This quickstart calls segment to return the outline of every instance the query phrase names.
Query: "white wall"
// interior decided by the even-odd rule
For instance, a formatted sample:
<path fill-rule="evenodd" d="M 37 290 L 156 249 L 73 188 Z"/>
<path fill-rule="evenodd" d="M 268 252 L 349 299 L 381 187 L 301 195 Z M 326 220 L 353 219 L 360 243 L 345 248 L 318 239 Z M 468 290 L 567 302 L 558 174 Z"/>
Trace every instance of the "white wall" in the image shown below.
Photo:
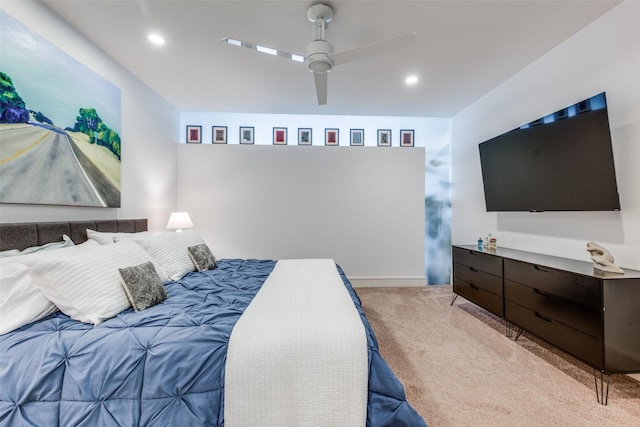
<path fill-rule="evenodd" d="M 446 246 L 431 245 L 425 259 L 425 222 L 439 220 L 433 213 L 425 219 L 425 197 L 440 200 L 449 207 L 448 191 L 443 196 L 441 179 L 434 171 L 450 145 L 450 119 L 443 118 L 318 115 L 185 112 L 181 114 L 181 142 L 185 142 L 187 125 L 202 126 L 203 135 L 201 148 L 179 147 L 178 210 L 199 212 L 196 226 L 221 256 L 272 258 L 311 256 L 336 257 L 356 285 L 422 285 L 426 284 L 425 265 L 429 257 L 429 279 L 436 284 L 448 282 L 450 245 L 446 226 Z M 255 127 L 255 144 L 233 149 L 218 145 L 212 147 L 212 126 L 226 126 L 228 145 L 239 145 L 239 126 Z M 288 128 L 288 147 L 273 146 L 273 126 Z M 324 128 L 338 128 L 340 147 L 324 147 Z M 311 128 L 313 132 L 313 147 L 297 146 L 298 128 Z M 415 148 L 399 147 L 400 129 L 412 129 L 415 133 Z M 393 148 L 377 146 L 377 129 L 391 129 Z M 350 147 L 350 132 L 352 128 L 364 129 L 365 147 Z M 224 201 L 202 200 L 202 194 L 213 194 Z M 246 209 L 256 223 L 247 225 Z M 293 214 L 283 220 L 280 209 Z M 229 210 L 215 205 L 219 203 L 229 204 Z M 333 214 L 335 209 L 349 214 Z M 374 190 L 379 197 L 370 197 Z"/>
<path fill-rule="evenodd" d="M 333 258 L 343 267 L 356 286 L 389 284 L 414 286 L 425 284 L 424 257 L 424 148 L 340 147 L 211 145 L 178 144 L 178 208 L 189 212 L 196 226 L 217 257 L 268 258 Z"/>
<path fill-rule="evenodd" d="M 627 0 L 478 100 L 453 118 L 452 127 L 452 237 L 453 244 L 471 244 L 489 231 L 498 237 L 498 245 L 588 261 L 590 255 L 585 251 L 586 242 L 592 240 L 608 248 L 622 267 L 640 269 L 640 115 L 640 3 Z M 478 151 L 478 143 L 525 123 L 596 94 L 606 90 L 621 208 L 621 212 L 486 213 Z"/>
<path fill-rule="evenodd" d="M 55 14 L 38 2 L 3 1 L 0 8 L 116 86 L 121 90 L 122 127 L 121 132 L 122 145 L 121 208 L 89 208 L 54 206 L 0 204 L 0 221 L 8 222 L 130 218 L 148 218 L 150 230 L 164 228 L 170 213 L 175 208 L 177 171 L 175 159 L 176 144 L 179 133 L 179 112 L 139 80 L 82 36 L 73 30 Z"/>

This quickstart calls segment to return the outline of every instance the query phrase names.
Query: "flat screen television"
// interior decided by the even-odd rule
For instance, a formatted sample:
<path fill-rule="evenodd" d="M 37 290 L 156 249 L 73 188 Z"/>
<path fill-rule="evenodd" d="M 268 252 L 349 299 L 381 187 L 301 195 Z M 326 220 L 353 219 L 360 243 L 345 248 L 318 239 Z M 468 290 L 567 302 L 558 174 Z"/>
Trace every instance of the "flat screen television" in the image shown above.
<path fill-rule="evenodd" d="M 605 92 L 599 94 L 479 144 L 483 184 L 487 211 L 611 211 L 620 210 Z"/>

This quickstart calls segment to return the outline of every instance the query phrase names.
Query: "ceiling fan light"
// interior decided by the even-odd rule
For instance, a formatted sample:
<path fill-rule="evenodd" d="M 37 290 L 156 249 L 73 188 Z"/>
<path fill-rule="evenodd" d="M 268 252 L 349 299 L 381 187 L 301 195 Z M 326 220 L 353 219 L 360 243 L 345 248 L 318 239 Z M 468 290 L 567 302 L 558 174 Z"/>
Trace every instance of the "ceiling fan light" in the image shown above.
<path fill-rule="evenodd" d="M 243 42 L 242 41 L 230 38 L 223 38 L 222 41 L 232 45 L 239 46 L 239 47 L 243 46 Z"/>
<path fill-rule="evenodd" d="M 329 62 L 318 60 L 309 63 L 309 67 L 310 71 L 314 72 L 325 73 L 331 70 L 332 66 Z"/>
<path fill-rule="evenodd" d="M 256 50 L 260 52 L 276 56 L 278 55 L 278 51 L 275 49 L 262 46 L 258 45 L 256 45 Z"/>

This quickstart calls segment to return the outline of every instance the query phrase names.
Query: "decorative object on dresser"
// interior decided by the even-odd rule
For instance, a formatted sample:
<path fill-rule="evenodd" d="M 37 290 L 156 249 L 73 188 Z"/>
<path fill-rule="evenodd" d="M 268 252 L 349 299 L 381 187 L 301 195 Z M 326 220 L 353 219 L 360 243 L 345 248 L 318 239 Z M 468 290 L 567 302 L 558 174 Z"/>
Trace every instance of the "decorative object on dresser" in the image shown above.
<path fill-rule="evenodd" d="M 506 335 L 511 337 L 515 329 L 519 329 L 515 336 L 514 341 L 526 330 L 594 368 L 594 378 L 597 401 L 603 405 L 607 403 L 610 374 L 640 373 L 640 341 L 637 336 L 640 325 L 640 311 L 636 308 L 640 297 L 640 271 L 627 269 L 625 275 L 594 269 L 592 263 L 506 248 L 498 248 L 491 250 L 479 249 L 477 245 L 453 246 L 453 290 L 455 294 L 452 305 L 458 295 L 503 318 L 506 326 Z"/>
<path fill-rule="evenodd" d="M 593 262 L 593 267 L 596 269 L 608 272 L 619 273 L 624 274 L 624 270 L 615 264 L 615 260 L 609 251 L 595 242 L 587 242 L 587 251 L 591 254 L 591 258 Z"/>

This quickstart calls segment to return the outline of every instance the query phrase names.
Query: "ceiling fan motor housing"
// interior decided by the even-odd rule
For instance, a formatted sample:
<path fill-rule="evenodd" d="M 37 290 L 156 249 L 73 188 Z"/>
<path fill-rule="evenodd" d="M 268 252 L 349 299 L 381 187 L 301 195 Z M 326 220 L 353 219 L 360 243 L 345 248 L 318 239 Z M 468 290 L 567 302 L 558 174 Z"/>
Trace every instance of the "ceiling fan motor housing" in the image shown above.
<path fill-rule="evenodd" d="M 317 40 L 310 42 L 307 46 L 307 58 L 309 69 L 314 72 L 326 72 L 330 71 L 334 64 L 329 55 L 329 54 L 333 53 L 333 46 L 328 42 L 324 40 Z"/>
<path fill-rule="evenodd" d="M 309 20 L 314 23 L 316 22 L 323 21 L 324 23 L 328 23 L 332 20 L 334 13 L 331 7 L 327 5 L 323 4 L 317 4 L 310 7 L 307 12 L 307 16 Z"/>

